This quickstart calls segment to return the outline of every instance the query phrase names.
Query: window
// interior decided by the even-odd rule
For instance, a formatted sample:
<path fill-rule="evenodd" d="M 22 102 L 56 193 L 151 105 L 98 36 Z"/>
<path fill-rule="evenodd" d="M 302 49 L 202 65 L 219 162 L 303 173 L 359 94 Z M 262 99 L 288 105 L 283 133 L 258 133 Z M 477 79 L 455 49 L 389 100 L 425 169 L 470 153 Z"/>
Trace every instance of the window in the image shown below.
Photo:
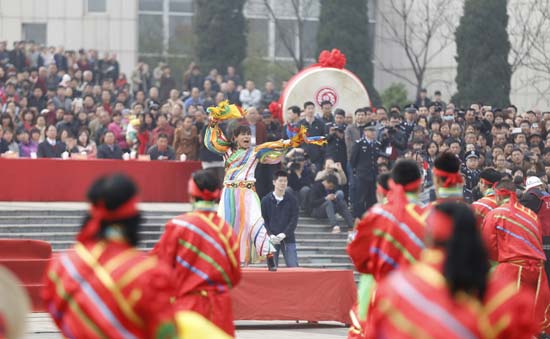
<path fill-rule="evenodd" d="M 106 1 L 108 0 L 88 0 L 87 2 L 88 12 L 95 13 L 102 13 L 106 12 Z"/>
<path fill-rule="evenodd" d="M 23 40 L 28 41 L 33 41 L 38 44 L 47 45 L 47 24 L 43 23 L 22 23 L 22 34 Z"/>
<path fill-rule="evenodd" d="M 169 16 L 169 53 L 174 54 L 192 54 L 194 49 L 195 36 L 193 31 L 192 22 L 192 17 L 184 16 Z"/>
<path fill-rule="evenodd" d="M 142 11 L 162 11 L 163 9 L 163 0 L 139 0 L 139 10 Z M 119 1 L 121 0 L 116 0 Z"/>
<path fill-rule="evenodd" d="M 194 12 L 193 0 L 170 0 L 169 5 L 169 11 L 172 12 L 195 13 Z"/>
<path fill-rule="evenodd" d="M 268 56 L 269 32 L 269 23 L 268 19 L 248 19 L 248 50 L 247 54 L 250 55 L 264 57 Z"/>
<path fill-rule="evenodd" d="M 291 57 L 292 53 L 288 50 L 295 51 L 296 39 L 297 30 L 296 29 L 294 20 L 279 20 L 280 25 L 276 28 L 275 49 L 275 57 Z"/>
<path fill-rule="evenodd" d="M 319 26 L 319 22 L 315 21 L 305 20 L 303 26 L 303 44 L 302 49 L 304 54 L 304 58 L 308 58 L 315 59 L 317 58 L 317 33 Z"/>
<path fill-rule="evenodd" d="M 161 15 L 157 15 L 141 14 L 138 19 L 139 34 L 138 43 L 138 49 L 140 53 L 156 53 L 160 54 L 163 50 L 163 24 Z"/>

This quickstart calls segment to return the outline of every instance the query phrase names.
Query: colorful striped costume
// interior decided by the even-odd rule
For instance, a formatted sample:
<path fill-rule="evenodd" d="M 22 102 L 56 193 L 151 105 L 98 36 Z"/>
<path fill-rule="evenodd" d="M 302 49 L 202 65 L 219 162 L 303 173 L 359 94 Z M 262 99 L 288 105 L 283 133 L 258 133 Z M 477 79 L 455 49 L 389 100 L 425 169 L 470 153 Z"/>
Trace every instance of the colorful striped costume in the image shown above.
<path fill-rule="evenodd" d="M 47 271 L 43 298 L 53 319 L 66 338 L 176 338 L 173 308 L 170 303 L 170 298 L 174 293 L 169 268 L 160 264 L 156 258 L 144 255 L 123 241 L 115 240 L 103 240 L 99 241 L 88 241 L 84 244 L 78 242 L 74 247 L 74 251 L 66 252 L 53 259 Z"/>
<path fill-rule="evenodd" d="M 542 232 L 540 223 L 536 214 L 516 201 L 515 197 L 499 207 L 488 213 L 482 226 L 482 233 L 485 239 L 491 260 L 499 263 L 494 273 L 496 277 L 503 277 L 516 281 L 516 288 L 526 288 L 534 291 L 534 298 L 532 302 L 534 308 L 531 312 L 540 324 L 542 331 L 550 331 L 550 293 L 543 265 L 546 258 L 542 248 Z"/>
<path fill-rule="evenodd" d="M 471 206 L 475 214 L 478 219 L 480 226 L 488 213 L 498 207 L 495 194 L 493 190 L 489 189 L 485 196 L 477 201 L 473 202 Z"/>
<path fill-rule="evenodd" d="M 509 338 L 524 339 L 531 338 L 536 331 L 532 319 L 527 311 L 529 301 L 517 293 L 516 289 L 509 289 L 506 282 L 502 280 L 489 282 L 484 304 L 473 296 L 460 292 L 454 296 L 450 294 L 446 280 L 442 273 L 444 253 L 436 248 L 423 251 L 421 260 L 409 268 L 393 272 L 378 286 L 376 299 L 373 305 L 366 338 L 418 339 L 425 338 L 468 339 L 485 338 Z M 497 308 L 501 312 L 497 318 L 491 310 Z"/>
<path fill-rule="evenodd" d="M 395 269 L 407 267 L 420 258 L 420 254 L 424 247 L 425 208 L 418 203 L 414 194 L 408 194 L 404 207 L 401 201 L 390 201 L 384 204 L 378 204 L 369 209 L 357 226 L 355 232 L 354 239 L 348 246 L 347 250 L 357 270 L 362 273 L 359 294 L 358 303 L 351 313 L 353 324 L 349 331 L 348 338 L 363 338 L 365 334 L 365 325 L 369 317 L 367 313 L 376 285 Z"/>
<path fill-rule="evenodd" d="M 211 122 L 206 130 L 204 142 L 206 146 L 210 151 L 224 156 L 225 162 L 225 171 L 224 186 L 218 212 L 221 218 L 225 220 L 232 226 L 240 244 L 240 261 L 246 264 L 250 263 L 256 256 L 265 256 L 275 250 L 270 242 L 261 213 L 261 204 L 258 196 L 255 191 L 255 170 L 258 163 L 273 164 L 280 162 L 288 148 L 299 146 L 300 142 L 295 142 L 291 140 L 269 142 L 247 149 L 239 149 L 233 150 L 230 143 L 216 122 Z M 297 137 L 303 137 L 299 133 Z"/>
<path fill-rule="evenodd" d="M 214 203 L 203 201 L 195 203 L 196 210 L 190 213 L 181 215 L 169 221 L 166 225 L 165 232 L 153 250 L 160 260 L 173 268 L 172 280 L 176 283 L 175 305 L 176 311 L 183 310 L 191 310 L 200 314 L 230 335 L 234 337 L 234 330 L 231 301 L 229 291 L 240 281 L 241 275 L 238 244 L 231 227 L 216 215 Z"/>

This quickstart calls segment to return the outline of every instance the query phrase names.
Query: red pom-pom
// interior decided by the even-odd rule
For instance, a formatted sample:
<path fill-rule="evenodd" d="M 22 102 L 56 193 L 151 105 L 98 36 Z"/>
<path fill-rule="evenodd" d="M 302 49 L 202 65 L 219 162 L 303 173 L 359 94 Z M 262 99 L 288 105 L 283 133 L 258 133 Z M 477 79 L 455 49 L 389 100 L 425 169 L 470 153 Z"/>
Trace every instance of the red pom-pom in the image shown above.
<path fill-rule="evenodd" d="M 268 109 L 272 114 L 272 116 L 276 119 L 280 121 L 282 121 L 282 110 L 281 105 L 277 102 L 274 101 L 269 104 Z"/>
<path fill-rule="evenodd" d="M 332 51 L 325 50 L 320 53 L 318 60 L 318 64 L 323 67 L 329 67 L 341 69 L 345 66 L 346 62 L 346 58 L 344 54 L 340 50 L 336 49 L 332 49 Z"/>

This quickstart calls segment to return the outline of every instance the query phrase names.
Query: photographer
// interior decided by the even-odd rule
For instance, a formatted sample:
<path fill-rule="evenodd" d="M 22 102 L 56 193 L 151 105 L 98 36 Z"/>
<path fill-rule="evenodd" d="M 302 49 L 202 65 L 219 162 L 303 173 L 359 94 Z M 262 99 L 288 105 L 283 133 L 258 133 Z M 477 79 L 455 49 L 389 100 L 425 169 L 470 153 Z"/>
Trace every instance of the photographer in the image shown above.
<path fill-rule="evenodd" d="M 347 164 L 347 149 L 345 139 L 345 130 L 346 126 L 344 122 L 345 112 L 342 110 L 337 109 L 335 112 L 335 122 L 333 123 L 327 124 L 327 144 L 325 148 L 326 156 L 328 158 L 332 158 L 335 162 L 343 164 Z"/>
<path fill-rule="evenodd" d="M 378 137 L 378 139 L 381 144 L 381 148 L 389 157 L 390 161 L 394 161 L 403 154 L 404 151 L 407 147 L 407 138 L 405 133 L 400 129 L 401 119 L 399 113 L 391 112 L 389 118 L 389 125 L 380 130 Z"/>

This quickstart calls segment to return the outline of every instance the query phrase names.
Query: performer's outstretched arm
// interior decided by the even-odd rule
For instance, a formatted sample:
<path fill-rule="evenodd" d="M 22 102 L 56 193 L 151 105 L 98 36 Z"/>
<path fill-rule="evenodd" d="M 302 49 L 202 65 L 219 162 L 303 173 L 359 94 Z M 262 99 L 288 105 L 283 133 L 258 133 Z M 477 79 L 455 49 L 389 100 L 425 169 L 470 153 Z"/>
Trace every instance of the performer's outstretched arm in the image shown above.
<path fill-rule="evenodd" d="M 303 126 L 298 133 L 290 139 L 263 143 L 255 147 L 256 156 L 260 163 L 273 164 L 280 162 L 288 149 L 299 147 L 303 143 L 322 145 L 326 144 L 326 141 L 324 137 L 307 137 L 306 133 L 307 131 Z"/>

